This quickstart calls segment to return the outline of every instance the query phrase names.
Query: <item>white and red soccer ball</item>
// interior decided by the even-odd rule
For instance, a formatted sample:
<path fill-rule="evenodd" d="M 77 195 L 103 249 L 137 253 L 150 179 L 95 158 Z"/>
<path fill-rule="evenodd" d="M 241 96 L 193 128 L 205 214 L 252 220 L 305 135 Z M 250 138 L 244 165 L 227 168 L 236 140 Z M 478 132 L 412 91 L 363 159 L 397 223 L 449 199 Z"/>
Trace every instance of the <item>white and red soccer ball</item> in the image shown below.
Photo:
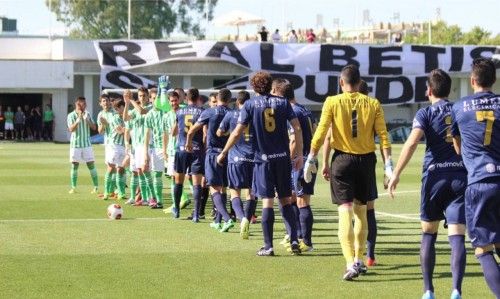
<path fill-rule="evenodd" d="M 117 220 L 122 218 L 123 216 L 123 211 L 122 207 L 118 204 L 112 204 L 108 206 L 107 211 L 107 215 L 109 219 L 113 220 Z"/>

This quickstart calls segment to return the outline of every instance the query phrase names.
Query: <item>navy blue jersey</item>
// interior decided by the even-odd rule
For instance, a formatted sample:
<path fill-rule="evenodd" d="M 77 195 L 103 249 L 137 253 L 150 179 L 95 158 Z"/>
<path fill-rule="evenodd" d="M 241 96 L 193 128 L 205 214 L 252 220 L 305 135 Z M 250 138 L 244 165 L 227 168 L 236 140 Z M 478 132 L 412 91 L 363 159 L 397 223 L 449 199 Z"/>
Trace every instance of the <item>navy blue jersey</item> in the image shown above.
<path fill-rule="evenodd" d="M 310 147 L 313 135 L 313 126 L 315 122 L 314 118 L 311 112 L 307 108 L 297 103 L 292 105 L 293 110 L 300 124 L 302 133 L 303 141 L 303 156 L 307 156 L 310 151 Z"/>
<path fill-rule="evenodd" d="M 203 111 L 197 121 L 197 123 L 204 125 L 208 125 L 207 136 L 207 153 L 220 153 L 224 147 L 227 141 L 228 136 L 222 136 L 220 137 L 216 135 L 217 130 L 219 126 L 225 115 L 229 113 L 230 109 L 226 106 L 217 106 Z"/>
<path fill-rule="evenodd" d="M 253 136 L 250 127 L 252 125 L 248 125 L 245 130 L 243 134 L 233 147 L 230 150 L 228 156 L 228 163 L 247 162 L 253 162 L 254 158 L 253 146 Z M 234 110 L 226 114 L 219 127 L 220 130 L 228 135 L 233 131 L 234 131 L 238 123 L 238 119 L 240 114 L 240 110 Z"/>
<path fill-rule="evenodd" d="M 258 96 L 246 101 L 240 112 L 238 123 L 251 126 L 250 130 L 253 134 L 254 138 L 254 143 L 255 162 L 264 162 L 275 159 L 282 158 L 290 159 L 289 143 L 289 139 L 287 131 L 287 121 L 297 118 L 288 100 L 282 97 L 267 95 L 264 96 Z"/>
<path fill-rule="evenodd" d="M 496 95 L 490 92 L 481 92 L 461 99 L 453 105 L 452 114 L 452 133 L 454 137 L 460 135 L 461 139 L 461 148 L 463 160 L 468 173 L 468 183 L 469 185 L 491 177 L 500 177 L 500 95 Z"/>
<path fill-rule="evenodd" d="M 413 128 L 418 128 L 424 131 L 426 142 L 426 149 L 424 159 L 422 172 L 424 176 L 430 171 L 465 171 L 464 165 L 461 156 L 457 155 L 453 147 L 451 131 L 451 112 L 453 104 L 446 100 L 440 100 L 432 105 L 418 110 L 413 121 Z"/>
<path fill-rule="evenodd" d="M 176 151 L 180 150 L 184 150 L 189 129 L 194 125 L 200 116 L 203 110 L 195 105 L 189 105 L 185 107 L 180 109 L 176 113 L 176 118 L 178 129 L 178 140 L 176 148 Z M 193 137 L 192 144 L 194 151 L 201 151 L 203 148 L 203 131 L 199 130 Z"/>

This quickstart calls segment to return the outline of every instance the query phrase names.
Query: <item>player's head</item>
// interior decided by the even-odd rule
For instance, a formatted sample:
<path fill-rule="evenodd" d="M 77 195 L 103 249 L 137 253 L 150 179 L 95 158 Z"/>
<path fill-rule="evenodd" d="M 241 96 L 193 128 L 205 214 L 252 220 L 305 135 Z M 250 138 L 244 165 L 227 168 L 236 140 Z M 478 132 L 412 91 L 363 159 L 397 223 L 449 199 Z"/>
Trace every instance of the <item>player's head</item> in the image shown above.
<path fill-rule="evenodd" d="M 84 111 L 86 108 L 86 101 L 85 97 L 80 96 L 75 99 L 75 109 L 79 111 Z"/>
<path fill-rule="evenodd" d="M 148 92 L 147 88 L 143 87 L 140 87 L 138 90 L 138 98 L 140 103 L 144 105 L 148 103 L 149 99 L 148 96 Z"/>
<path fill-rule="evenodd" d="M 472 63 L 471 80 L 471 84 L 473 89 L 484 88 L 490 89 L 496 80 L 496 69 L 494 64 L 491 59 L 483 58 L 475 58 Z"/>
<path fill-rule="evenodd" d="M 179 109 L 179 95 L 176 91 L 172 91 L 168 93 L 169 99 L 169 101 L 172 108 L 175 111 Z"/>
<path fill-rule="evenodd" d="M 359 84 L 361 79 L 359 70 L 357 66 L 353 64 L 351 64 L 342 68 L 342 70 L 340 76 L 340 84 L 343 90 L 344 89 L 350 90 L 352 89 L 357 90 Z"/>
<path fill-rule="evenodd" d="M 218 92 L 213 92 L 209 95 L 208 100 L 209 107 L 214 107 L 218 104 L 217 103 Z"/>
<path fill-rule="evenodd" d="M 17 111 L 22 111 L 22 107 L 20 106 L 18 106 L 17 109 Z"/>
<path fill-rule="evenodd" d="M 102 94 L 100 97 L 100 104 L 101 108 L 107 111 L 108 110 L 111 108 L 111 102 L 109 96 L 105 94 Z"/>
<path fill-rule="evenodd" d="M 268 94 L 271 92 L 272 84 L 272 77 L 270 73 L 265 71 L 259 71 L 251 78 L 250 82 L 252 87 L 255 92 L 261 95 Z"/>
<path fill-rule="evenodd" d="M 46 104 L 46 108 L 47 110 L 51 110 L 51 105 L 50 104 Z"/>
<path fill-rule="evenodd" d="M 183 88 L 177 87 L 173 90 L 178 93 L 180 103 L 183 103 L 186 97 L 186 94 Z"/>
<path fill-rule="evenodd" d="M 366 81 L 362 80 L 361 79 L 358 87 L 358 92 L 364 94 L 364 95 L 368 95 L 369 93 L 368 85 L 367 85 Z"/>
<path fill-rule="evenodd" d="M 124 100 L 120 98 L 113 98 L 112 103 L 113 103 L 113 107 L 118 114 L 121 115 L 123 112 L 125 104 Z"/>
<path fill-rule="evenodd" d="M 12 110 L 11 106 L 8 106 L 7 108 L 7 112 L 8 110 L 9 112 Z"/>
<path fill-rule="evenodd" d="M 429 99 L 438 98 L 447 98 L 450 92 L 451 88 L 451 79 L 449 75 L 445 71 L 441 69 L 435 69 L 430 72 L 427 81 L 427 86 L 428 84 L 427 92 Z"/>
<path fill-rule="evenodd" d="M 284 85 L 290 82 L 286 79 L 282 78 L 277 78 L 272 81 L 271 94 L 277 96 L 283 97 L 284 96 L 283 91 L 283 85 Z"/>
<path fill-rule="evenodd" d="M 219 103 L 226 105 L 231 100 L 232 96 L 231 92 L 230 90 L 226 88 L 221 88 L 223 89 L 220 89 L 217 95 L 218 104 Z"/>
<path fill-rule="evenodd" d="M 149 101 L 150 103 L 154 103 L 155 100 L 157 95 L 157 88 L 150 88 L 149 91 Z"/>
<path fill-rule="evenodd" d="M 237 103 L 240 107 L 244 105 L 245 102 L 249 99 L 250 99 L 250 95 L 247 91 L 243 90 L 242 90 L 238 92 L 236 100 Z"/>
<path fill-rule="evenodd" d="M 186 97 L 189 103 L 192 104 L 197 104 L 197 103 L 199 96 L 199 90 L 196 88 L 190 88 L 187 93 Z"/>

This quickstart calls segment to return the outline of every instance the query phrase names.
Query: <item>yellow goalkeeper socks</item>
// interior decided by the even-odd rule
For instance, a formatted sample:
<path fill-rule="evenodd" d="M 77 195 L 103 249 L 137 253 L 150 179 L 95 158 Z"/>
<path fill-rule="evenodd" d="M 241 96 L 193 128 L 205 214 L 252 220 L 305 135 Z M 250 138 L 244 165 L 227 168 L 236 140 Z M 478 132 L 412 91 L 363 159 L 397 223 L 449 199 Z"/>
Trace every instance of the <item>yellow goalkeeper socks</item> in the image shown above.
<path fill-rule="evenodd" d="M 355 203 L 353 204 L 354 220 L 355 218 L 354 225 L 354 244 L 355 262 L 361 262 L 364 255 L 367 237 L 368 233 L 367 212 L 367 205 L 359 205 Z"/>
<path fill-rule="evenodd" d="M 351 206 L 343 205 L 338 208 L 339 225 L 338 228 L 338 235 L 344 257 L 346 261 L 347 267 L 352 266 L 354 259 L 354 234 L 352 225 L 353 211 Z"/>

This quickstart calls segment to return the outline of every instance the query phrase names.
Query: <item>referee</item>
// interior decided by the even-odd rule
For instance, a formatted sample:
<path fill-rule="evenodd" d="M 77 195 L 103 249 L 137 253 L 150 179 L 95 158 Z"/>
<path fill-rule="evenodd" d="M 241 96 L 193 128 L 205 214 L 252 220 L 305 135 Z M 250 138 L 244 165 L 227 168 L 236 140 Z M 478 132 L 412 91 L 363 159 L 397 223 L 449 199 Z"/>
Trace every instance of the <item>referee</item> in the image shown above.
<path fill-rule="evenodd" d="M 382 108 L 378 100 L 357 92 L 361 80 L 358 67 L 354 65 L 346 65 L 341 72 L 340 83 L 343 93 L 335 96 L 327 97 L 323 106 L 320 121 L 311 143 L 311 150 L 304 168 L 305 181 L 311 178 L 311 174 L 317 171 L 316 166 L 316 157 L 330 127 L 332 127 L 333 146 L 334 152 L 331 162 L 330 184 L 332 196 L 332 201 L 338 205 L 339 224 L 338 235 L 347 267 L 343 276 L 343 280 L 351 280 L 367 270 L 362 261 L 368 231 L 366 214 L 367 210 L 366 204 L 370 197 L 370 188 L 375 182 L 375 166 L 376 162 L 374 132 L 380 137 L 383 153 L 386 162 L 385 169 L 388 178 L 392 175 L 391 149 Z M 354 216 L 354 228 L 351 222 Z"/>

